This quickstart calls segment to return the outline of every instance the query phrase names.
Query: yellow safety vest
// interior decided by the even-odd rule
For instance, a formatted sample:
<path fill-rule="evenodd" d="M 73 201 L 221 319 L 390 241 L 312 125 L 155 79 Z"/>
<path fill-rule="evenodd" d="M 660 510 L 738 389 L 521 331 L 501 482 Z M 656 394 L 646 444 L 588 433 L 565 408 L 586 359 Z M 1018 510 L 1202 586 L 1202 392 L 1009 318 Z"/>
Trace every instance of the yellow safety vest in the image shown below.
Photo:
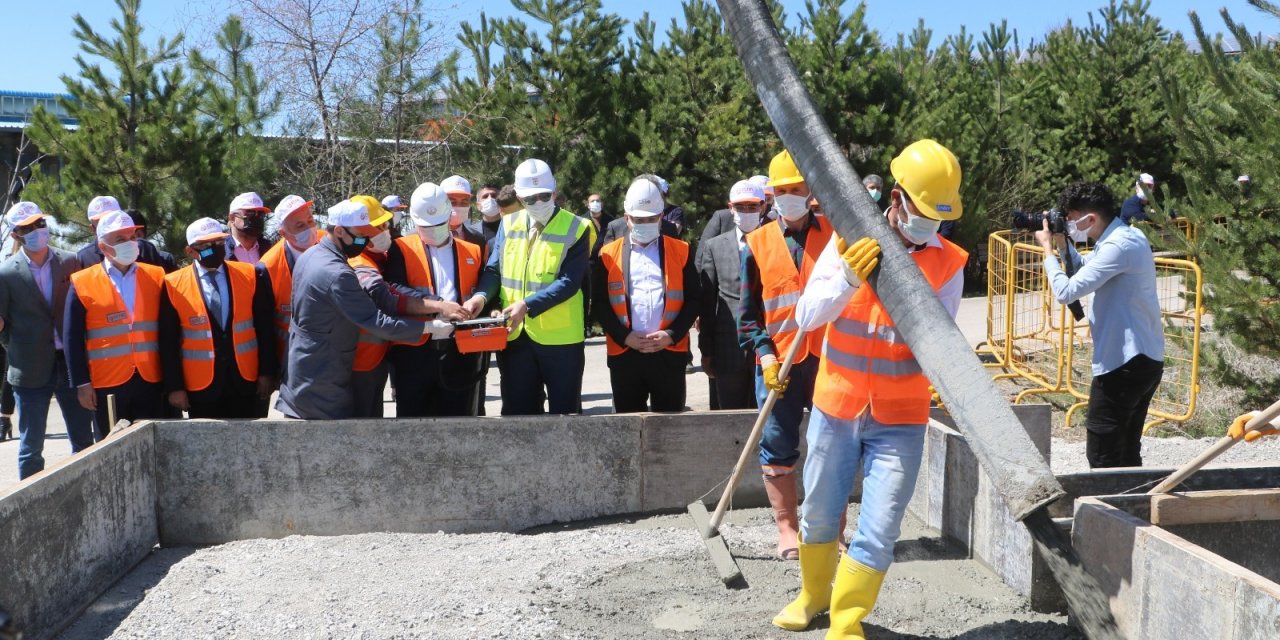
<path fill-rule="evenodd" d="M 566 210 L 559 209 L 530 248 L 528 240 L 531 217 L 526 209 L 512 214 L 506 220 L 503 252 L 500 257 L 501 299 L 504 307 L 545 289 L 555 281 L 568 249 L 586 233 L 591 225 Z M 572 297 L 534 318 L 526 317 L 522 325 L 510 334 L 508 340 L 514 340 L 526 331 L 534 342 L 546 345 L 563 345 L 581 343 L 584 339 L 584 315 L 581 288 Z"/>

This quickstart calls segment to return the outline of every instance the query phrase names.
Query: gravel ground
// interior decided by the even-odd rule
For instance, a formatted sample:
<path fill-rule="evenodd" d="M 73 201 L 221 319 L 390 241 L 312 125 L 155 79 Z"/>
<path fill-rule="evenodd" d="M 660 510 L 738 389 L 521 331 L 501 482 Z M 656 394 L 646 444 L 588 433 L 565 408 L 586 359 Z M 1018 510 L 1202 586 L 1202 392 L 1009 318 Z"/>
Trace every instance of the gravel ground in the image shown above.
<path fill-rule="evenodd" d="M 1217 442 L 1219 438 L 1147 437 L 1142 440 L 1143 465 L 1147 467 L 1179 467 L 1188 462 Z M 1239 443 L 1214 460 L 1209 466 L 1248 463 L 1280 463 L 1280 437 L 1268 437 L 1253 443 Z M 1051 467 L 1055 474 L 1084 472 L 1089 470 L 1085 452 L 1085 440 L 1054 437 L 1052 443 Z"/>
<path fill-rule="evenodd" d="M 67 640 L 94 638 L 622 638 L 816 638 L 825 632 L 826 617 L 820 617 L 811 631 L 797 634 L 774 629 L 768 620 L 798 589 L 798 565 L 772 559 L 774 529 L 767 510 L 735 511 L 723 531 L 750 585 L 748 589 L 725 589 L 719 582 L 689 517 L 683 514 L 608 523 L 561 526 L 531 534 L 421 535 L 383 534 L 242 541 L 205 549 L 161 549 L 112 589 L 61 637 Z M 876 639 L 937 638 L 1057 640 L 1082 637 L 1060 616 L 1037 614 L 984 567 L 929 535 L 908 517 L 898 555 L 867 629 Z"/>

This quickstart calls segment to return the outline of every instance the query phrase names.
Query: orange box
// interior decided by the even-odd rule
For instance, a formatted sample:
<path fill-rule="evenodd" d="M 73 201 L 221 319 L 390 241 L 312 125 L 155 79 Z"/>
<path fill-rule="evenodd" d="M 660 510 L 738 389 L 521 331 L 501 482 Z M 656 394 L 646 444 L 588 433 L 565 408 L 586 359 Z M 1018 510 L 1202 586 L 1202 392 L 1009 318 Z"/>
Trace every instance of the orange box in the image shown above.
<path fill-rule="evenodd" d="M 454 335 L 459 353 L 470 353 L 500 351 L 504 350 L 507 343 L 508 331 L 504 319 L 500 318 L 475 320 L 456 324 Z"/>

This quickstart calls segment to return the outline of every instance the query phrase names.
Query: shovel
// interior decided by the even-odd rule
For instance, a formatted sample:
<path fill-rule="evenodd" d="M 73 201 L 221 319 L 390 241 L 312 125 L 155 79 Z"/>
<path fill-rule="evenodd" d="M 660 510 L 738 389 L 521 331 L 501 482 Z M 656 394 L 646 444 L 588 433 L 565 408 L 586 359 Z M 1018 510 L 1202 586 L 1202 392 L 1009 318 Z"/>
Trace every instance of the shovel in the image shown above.
<path fill-rule="evenodd" d="M 1225 436 L 1191 461 L 1176 471 L 1150 491 L 1148 495 L 1164 494 L 1169 492 L 1183 482 L 1190 476 L 1236 444 L 1240 439 Z M 1277 401 L 1246 423 L 1244 433 L 1258 429 L 1267 425 L 1280 415 L 1280 401 Z"/>

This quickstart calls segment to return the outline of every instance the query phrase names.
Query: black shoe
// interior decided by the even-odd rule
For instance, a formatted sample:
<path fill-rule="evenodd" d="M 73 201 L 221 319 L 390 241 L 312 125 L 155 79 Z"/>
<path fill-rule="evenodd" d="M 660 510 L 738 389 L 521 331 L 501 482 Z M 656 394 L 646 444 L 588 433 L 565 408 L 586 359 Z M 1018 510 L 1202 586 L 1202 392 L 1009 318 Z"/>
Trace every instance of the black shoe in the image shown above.
<path fill-rule="evenodd" d="M 12 424 L 10 416 L 0 416 L 0 442 L 3 442 L 12 439 Z"/>

